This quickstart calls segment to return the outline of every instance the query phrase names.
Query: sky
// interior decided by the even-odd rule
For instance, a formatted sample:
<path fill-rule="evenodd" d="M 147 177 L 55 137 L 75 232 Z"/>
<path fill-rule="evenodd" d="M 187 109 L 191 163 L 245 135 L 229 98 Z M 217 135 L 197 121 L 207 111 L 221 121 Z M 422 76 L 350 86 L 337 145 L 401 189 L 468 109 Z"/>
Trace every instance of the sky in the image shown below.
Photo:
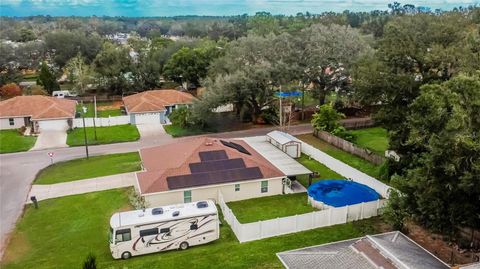
<path fill-rule="evenodd" d="M 117 16 L 140 17 L 170 16 L 187 15 L 208 15 L 215 16 L 248 14 L 252 15 L 260 11 L 265 11 L 275 14 L 295 15 L 299 12 L 319 13 L 327 11 L 341 12 L 345 10 L 357 11 L 386 10 L 388 4 L 395 0 L 272 0 L 102 0 L 0 0 L 0 16 L 27 16 L 36 15 L 69 16 L 73 15 L 78 16 Z M 480 5 L 480 0 L 416 0 L 404 2 L 418 6 L 425 6 L 435 9 L 449 10 L 457 6 Z"/>

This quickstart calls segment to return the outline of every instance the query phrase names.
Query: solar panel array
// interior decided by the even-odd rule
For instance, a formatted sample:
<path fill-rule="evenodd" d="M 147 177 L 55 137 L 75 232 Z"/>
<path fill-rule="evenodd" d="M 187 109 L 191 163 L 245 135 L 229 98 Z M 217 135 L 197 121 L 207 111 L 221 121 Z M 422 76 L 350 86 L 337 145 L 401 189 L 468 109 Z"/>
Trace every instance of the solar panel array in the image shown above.
<path fill-rule="evenodd" d="M 244 168 L 246 167 L 244 162 L 242 158 L 237 158 L 235 159 L 218 160 L 212 161 L 204 161 L 197 163 L 190 163 L 189 166 L 192 174 L 197 173 L 225 170 Z"/>
<path fill-rule="evenodd" d="M 219 160 L 223 160 L 228 159 L 228 157 L 225 151 L 226 150 L 215 150 L 211 151 L 207 151 L 199 152 L 199 156 L 202 162 L 207 161 Z"/>
<path fill-rule="evenodd" d="M 232 182 L 263 178 L 263 176 L 259 168 L 260 167 L 249 167 L 251 168 L 246 168 L 226 170 L 185 175 L 167 177 L 167 181 L 169 189 L 179 189 L 200 186 Z"/>

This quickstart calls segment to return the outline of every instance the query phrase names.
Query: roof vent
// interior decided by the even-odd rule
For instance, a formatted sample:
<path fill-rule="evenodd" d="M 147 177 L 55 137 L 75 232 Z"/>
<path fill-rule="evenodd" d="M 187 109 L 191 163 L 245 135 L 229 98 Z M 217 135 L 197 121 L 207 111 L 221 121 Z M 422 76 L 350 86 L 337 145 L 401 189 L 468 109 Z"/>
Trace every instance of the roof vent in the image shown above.
<path fill-rule="evenodd" d="M 212 146 L 213 144 L 213 142 L 206 142 L 205 145 L 208 146 Z"/>
<path fill-rule="evenodd" d="M 153 208 L 152 211 L 152 215 L 159 215 L 163 214 L 163 209 L 161 208 Z"/>
<path fill-rule="evenodd" d="M 197 208 L 206 208 L 208 207 L 208 203 L 205 201 L 201 201 L 197 203 Z"/>
<path fill-rule="evenodd" d="M 172 217 L 176 217 L 179 216 L 180 212 L 181 211 L 175 211 L 172 213 Z"/>

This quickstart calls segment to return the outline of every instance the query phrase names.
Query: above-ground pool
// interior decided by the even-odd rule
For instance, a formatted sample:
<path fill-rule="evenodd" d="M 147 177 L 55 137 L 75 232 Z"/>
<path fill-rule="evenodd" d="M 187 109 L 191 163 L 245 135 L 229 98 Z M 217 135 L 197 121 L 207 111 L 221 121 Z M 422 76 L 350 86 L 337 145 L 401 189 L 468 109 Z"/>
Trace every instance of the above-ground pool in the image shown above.
<path fill-rule="evenodd" d="M 311 185 L 308 189 L 308 195 L 314 200 L 323 203 L 328 206 L 339 207 L 356 204 L 364 202 L 368 202 L 380 199 L 380 195 L 373 189 L 365 185 L 349 180 L 321 180 Z"/>

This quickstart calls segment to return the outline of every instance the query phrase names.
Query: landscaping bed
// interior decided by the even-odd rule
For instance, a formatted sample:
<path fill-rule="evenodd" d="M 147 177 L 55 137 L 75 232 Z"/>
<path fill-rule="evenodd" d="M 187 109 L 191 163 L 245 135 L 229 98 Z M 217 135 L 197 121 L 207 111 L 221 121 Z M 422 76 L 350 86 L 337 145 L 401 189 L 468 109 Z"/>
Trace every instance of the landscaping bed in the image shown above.
<path fill-rule="evenodd" d="M 46 200 L 39 202 L 39 209 L 34 209 L 32 205 L 27 205 L 25 213 L 18 223 L 6 250 L 4 259 L 0 265 L 3 269 L 38 268 L 80 268 L 88 253 L 93 253 L 97 258 L 97 268 L 156 268 L 160 265 L 165 268 L 284 268 L 275 254 L 279 252 L 309 246 L 353 238 L 383 231 L 381 218 L 376 218 L 280 236 L 240 244 L 227 223 L 222 218 L 222 224 L 220 228 L 220 239 L 208 244 L 195 246 L 185 251 L 170 251 L 135 257 L 128 260 L 114 260 L 111 256 L 108 243 L 108 232 L 110 216 L 116 211 L 123 210 L 129 210 L 128 195 L 128 189 L 118 189 Z"/>
<path fill-rule="evenodd" d="M 380 179 L 381 167 L 367 161 L 359 157 L 344 151 L 331 145 L 320 139 L 312 135 L 314 134 L 305 134 L 297 136 L 297 138 L 307 143 L 329 155 L 357 169 L 375 178 Z"/>
<path fill-rule="evenodd" d="M 15 152 L 26 151 L 32 148 L 36 141 L 36 137 L 32 136 L 24 136 L 19 133 L 16 129 L 13 130 L 0 130 L 0 153 L 10 153 Z"/>
<path fill-rule="evenodd" d="M 302 154 L 302 156 L 295 161 L 297 161 L 310 170 L 318 173 L 318 176 L 312 179 L 312 183 L 324 179 L 343 179 L 345 178 L 334 171 L 330 169 L 321 163 L 310 157 L 304 154 Z M 303 186 L 308 187 L 308 175 L 304 175 L 300 176 L 297 176 L 297 179 Z"/>
<path fill-rule="evenodd" d="M 228 207 L 232 210 L 237 219 L 241 223 L 248 223 L 295 215 L 303 214 L 315 211 L 317 210 L 307 203 L 307 193 L 297 193 L 295 194 L 290 194 L 269 196 L 227 203 Z"/>
<path fill-rule="evenodd" d="M 96 127 L 97 139 L 95 139 L 94 131 L 94 127 L 87 127 L 86 129 L 87 133 L 88 145 L 106 144 L 135 141 L 139 139 L 140 137 L 137 127 L 134 125 L 127 124 L 125 125 L 121 125 L 105 127 Z M 67 141 L 68 146 L 84 146 L 84 132 L 83 128 L 76 128 L 68 132 Z"/>
<path fill-rule="evenodd" d="M 40 172 L 37 176 L 34 183 L 37 184 L 52 184 L 77 180 L 111 175 L 136 171 L 141 170 L 141 161 L 138 152 L 114 154 L 90 157 L 89 159 L 84 158 L 72 160 L 64 162 L 56 163 L 47 167 Z"/>

